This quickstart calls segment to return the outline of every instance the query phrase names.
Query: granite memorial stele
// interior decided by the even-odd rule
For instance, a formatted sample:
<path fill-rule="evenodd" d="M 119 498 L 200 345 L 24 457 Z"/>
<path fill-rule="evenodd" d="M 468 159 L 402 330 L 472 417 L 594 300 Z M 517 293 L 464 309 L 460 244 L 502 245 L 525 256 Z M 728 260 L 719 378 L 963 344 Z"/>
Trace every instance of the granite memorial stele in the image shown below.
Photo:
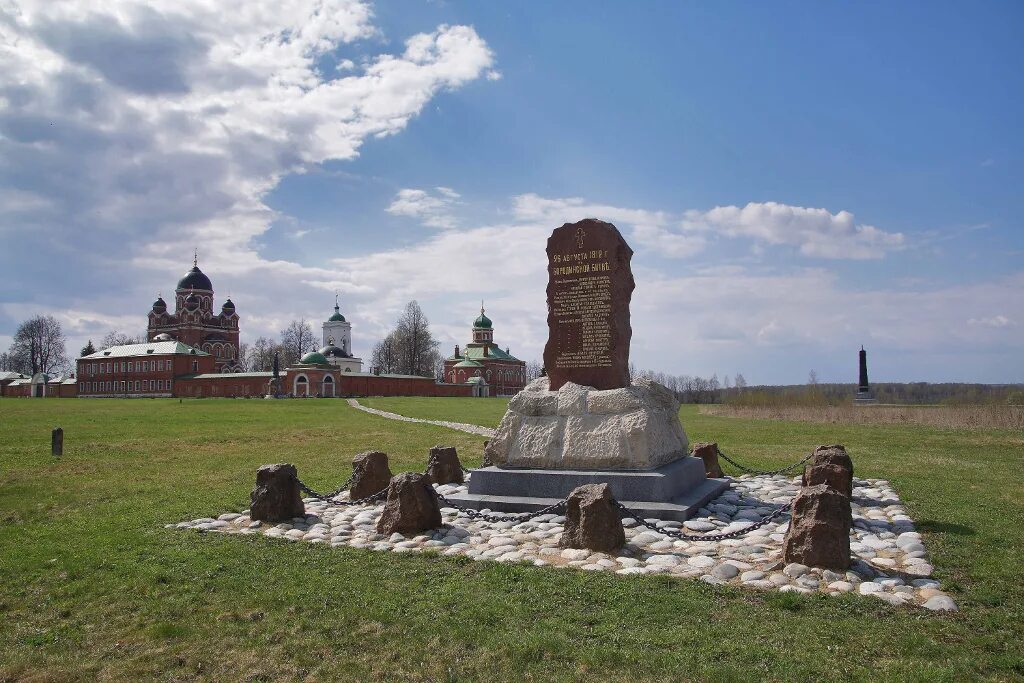
<path fill-rule="evenodd" d="M 452 496 L 456 502 L 474 508 L 509 512 L 534 511 L 563 499 L 578 485 L 608 482 L 616 499 L 645 516 L 683 521 L 728 486 L 727 480 L 706 478 L 703 461 L 688 454 L 688 440 L 679 419 L 679 403 L 670 389 L 649 380 L 630 381 L 628 366 L 631 334 L 629 306 L 634 284 L 630 263 L 633 253 L 615 226 L 592 218 L 555 228 L 547 243 L 548 275 L 547 297 L 549 334 L 543 357 L 547 375 L 532 382 L 510 400 L 509 407 L 485 452 L 492 465 L 473 471 L 467 494 Z"/>

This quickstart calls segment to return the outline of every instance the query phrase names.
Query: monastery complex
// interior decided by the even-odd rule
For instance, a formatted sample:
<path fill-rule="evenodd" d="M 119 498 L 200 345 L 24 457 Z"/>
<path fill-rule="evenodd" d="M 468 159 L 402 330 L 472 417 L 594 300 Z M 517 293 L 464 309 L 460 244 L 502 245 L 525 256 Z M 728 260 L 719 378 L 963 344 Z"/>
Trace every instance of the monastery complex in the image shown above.
<path fill-rule="evenodd" d="M 157 298 L 148 314 L 147 342 L 111 347 L 77 359 L 75 376 L 52 378 L 41 373 L 33 377 L 11 373 L 0 373 L 0 396 L 121 398 L 126 397 L 252 397 L 275 396 L 308 397 L 373 396 L 504 396 L 516 394 L 526 384 L 526 364 L 498 346 L 493 339 L 493 327 L 483 308 L 472 329 L 472 340 L 461 353 L 458 346 L 444 364 L 444 383 L 430 377 L 364 372 L 362 360 L 352 355 L 352 325 L 344 316 L 336 299 L 334 311 L 322 324 L 322 347 L 303 355 L 298 362 L 275 373 L 271 371 L 245 371 L 239 356 L 240 318 L 234 302 L 227 297 L 216 314 L 213 284 L 194 259 L 192 268 L 176 283 L 173 312 L 161 296 Z"/>

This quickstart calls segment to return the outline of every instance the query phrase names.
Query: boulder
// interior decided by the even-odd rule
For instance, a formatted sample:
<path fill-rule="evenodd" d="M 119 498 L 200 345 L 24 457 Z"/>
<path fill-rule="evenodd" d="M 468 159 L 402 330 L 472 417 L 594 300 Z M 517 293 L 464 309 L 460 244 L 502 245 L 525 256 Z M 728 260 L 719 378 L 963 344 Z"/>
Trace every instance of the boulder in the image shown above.
<path fill-rule="evenodd" d="M 853 480 L 853 464 L 843 445 L 824 445 L 816 447 L 813 457 L 805 467 L 802 479 L 802 486 L 814 486 L 820 484 L 826 484 L 848 496 L 852 496 Z"/>
<path fill-rule="evenodd" d="M 456 448 L 451 446 L 436 445 L 430 449 L 427 469 L 426 473 L 431 483 L 436 484 L 462 483 L 464 479 L 461 463 L 458 457 Z"/>
<path fill-rule="evenodd" d="M 694 444 L 693 448 L 692 455 L 703 460 L 706 476 L 710 478 L 720 478 L 725 476 L 718 460 L 718 447 L 716 442 L 699 442 Z"/>
<path fill-rule="evenodd" d="M 442 526 L 442 519 L 438 501 L 426 474 L 408 472 L 393 477 L 389 483 L 386 503 L 376 526 L 377 533 L 388 535 L 395 533 L 416 533 Z"/>
<path fill-rule="evenodd" d="M 251 516 L 253 520 L 277 523 L 305 515 L 305 510 L 299 486 L 296 467 L 290 463 L 264 465 L 258 468 L 255 487 L 251 493 Z"/>
<path fill-rule="evenodd" d="M 387 455 L 381 452 L 371 451 L 356 455 L 353 460 L 353 470 L 350 489 L 350 500 L 359 500 L 380 492 L 387 488 L 392 477 L 389 467 Z"/>
<path fill-rule="evenodd" d="M 826 484 L 802 487 L 793 502 L 790 525 L 784 541 L 784 559 L 787 564 L 794 563 L 836 570 L 846 570 L 850 565 L 850 535 L 852 524 L 850 498 L 845 493 Z"/>
<path fill-rule="evenodd" d="M 625 544 L 625 534 L 618 509 L 612 505 L 612 496 L 610 487 L 606 483 L 582 485 L 573 490 L 567 500 L 564 530 L 560 540 L 561 547 L 583 549 L 605 552 L 616 550 Z"/>
<path fill-rule="evenodd" d="M 567 381 L 558 391 L 548 391 L 546 382 L 536 380 L 510 401 L 508 410 L 485 449 L 486 460 L 496 466 L 549 469 L 612 469 L 643 470 L 656 468 L 687 456 L 688 440 L 679 419 L 679 404 L 670 390 L 654 382 L 639 380 L 630 387 L 600 390 Z"/>

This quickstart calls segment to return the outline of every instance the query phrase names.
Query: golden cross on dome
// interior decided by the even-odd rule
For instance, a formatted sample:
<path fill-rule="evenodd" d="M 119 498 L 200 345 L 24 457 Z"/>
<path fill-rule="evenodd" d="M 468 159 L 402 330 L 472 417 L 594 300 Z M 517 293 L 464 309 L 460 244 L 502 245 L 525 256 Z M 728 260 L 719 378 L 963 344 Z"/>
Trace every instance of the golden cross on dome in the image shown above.
<path fill-rule="evenodd" d="M 585 232 L 582 227 L 578 227 L 578 228 L 575 234 L 578 248 L 582 249 L 584 244 Z"/>
<path fill-rule="evenodd" d="M 485 310 L 484 307 L 484 302 L 485 301 L 481 300 L 481 307 L 480 311 L 481 315 L 484 315 Z"/>
<path fill-rule="evenodd" d="M 197 248 L 194 248 L 194 250 L 193 267 L 197 267 L 198 253 Z"/>

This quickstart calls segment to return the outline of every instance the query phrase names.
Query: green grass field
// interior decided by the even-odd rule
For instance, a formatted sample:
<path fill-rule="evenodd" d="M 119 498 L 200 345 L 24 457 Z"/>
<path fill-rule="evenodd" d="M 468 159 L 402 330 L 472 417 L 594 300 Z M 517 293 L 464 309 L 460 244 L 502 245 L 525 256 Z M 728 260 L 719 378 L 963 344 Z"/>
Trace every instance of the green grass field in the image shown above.
<path fill-rule="evenodd" d="M 389 452 L 393 471 L 422 469 L 431 444 L 454 443 L 468 466 L 479 464 L 483 439 L 441 428 L 390 421 L 352 409 L 344 401 L 120 400 L 0 400 L 0 681 L 131 680 L 277 681 L 282 680 L 536 680 L 919 680 L 1024 679 L 1024 592 L 1021 575 L 1024 546 L 1024 434 L 1004 430 L 947 431 L 926 427 L 820 425 L 705 416 L 688 407 L 681 414 L 691 440 L 717 440 L 728 454 L 758 466 L 787 464 L 820 443 L 845 443 L 861 476 L 891 479 L 923 533 L 939 579 L 961 607 L 958 613 L 940 615 L 855 596 L 832 598 L 748 592 L 659 576 L 628 577 L 418 555 L 410 556 L 164 529 L 163 524 L 246 507 L 256 467 L 267 462 L 292 461 L 310 486 L 328 488 L 346 479 L 353 454 L 372 448 Z M 505 402 L 475 399 L 374 399 L 364 404 L 413 416 L 496 425 Z M 65 428 L 65 456 L 57 462 L 49 454 L 50 429 Z"/>

